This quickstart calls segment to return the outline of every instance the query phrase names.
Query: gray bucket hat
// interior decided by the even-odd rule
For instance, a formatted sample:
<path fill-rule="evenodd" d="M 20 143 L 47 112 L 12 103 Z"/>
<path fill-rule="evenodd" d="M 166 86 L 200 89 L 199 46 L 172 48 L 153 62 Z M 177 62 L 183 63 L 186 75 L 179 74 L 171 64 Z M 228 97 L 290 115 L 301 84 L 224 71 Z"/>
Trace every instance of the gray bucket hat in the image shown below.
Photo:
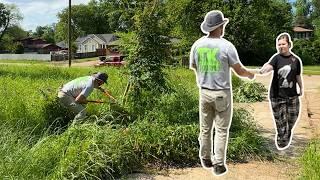
<path fill-rule="evenodd" d="M 98 79 L 104 82 L 105 84 L 106 82 L 107 84 L 108 76 L 106 73 L 98 72 L 93 75 L 95 78 L 96 79 Z"/>
<path fill-rule="evenodd" d="M 214 30 L 220 26 L 225 24 L 229 22 L 228 18 L 224 18 L 224 16 L 222 12 L 217 10 L 213 10 L 213 11 L 208 12 L 205 17 L 204 20 L 201 25 L 201 30 L 205 33 L 206 33 L 210 32 Z"/>

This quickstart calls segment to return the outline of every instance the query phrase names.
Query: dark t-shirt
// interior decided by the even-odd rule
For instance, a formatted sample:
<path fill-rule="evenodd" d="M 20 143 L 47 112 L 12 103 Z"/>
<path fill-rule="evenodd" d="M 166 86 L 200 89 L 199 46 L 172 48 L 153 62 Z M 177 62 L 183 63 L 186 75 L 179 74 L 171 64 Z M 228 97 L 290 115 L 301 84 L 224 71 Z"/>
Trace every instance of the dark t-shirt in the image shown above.
<path fill-rule="evenodd" d="M 296 87 L 297 81 L 296 75 L 300 75 L 301 73 L 301 63 L 298 57 L 297 57 L 293 55 L 286 56 L 278 54 L 273 57 L 273 59 L 268 63 L 273 66 L 273 70 L 274 70 L 272 82 L 270 92 L 270 98 L 279 98 L 277 97 L 284 98 L 298 96 Z"/>

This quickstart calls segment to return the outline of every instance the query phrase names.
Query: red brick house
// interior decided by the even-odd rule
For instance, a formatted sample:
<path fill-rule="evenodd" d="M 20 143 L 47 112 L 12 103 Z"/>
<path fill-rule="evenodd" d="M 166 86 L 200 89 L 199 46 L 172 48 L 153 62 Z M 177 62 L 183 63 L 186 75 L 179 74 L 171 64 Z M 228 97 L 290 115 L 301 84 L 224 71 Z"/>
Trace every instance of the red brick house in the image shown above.
<path fill-rule="evenodd" d="M 48 54 L 52 51 L 58 51 L 62 49 L 62 48 L 54 44 L 50 44 L 45 41 L 45 40 L 39 38 L 35 38 L 30 37 L 26 38 L 18 40 L 20 42 L 21 42 L 24 47 L 24 52 L 29 53 L 47 54 Z"/>

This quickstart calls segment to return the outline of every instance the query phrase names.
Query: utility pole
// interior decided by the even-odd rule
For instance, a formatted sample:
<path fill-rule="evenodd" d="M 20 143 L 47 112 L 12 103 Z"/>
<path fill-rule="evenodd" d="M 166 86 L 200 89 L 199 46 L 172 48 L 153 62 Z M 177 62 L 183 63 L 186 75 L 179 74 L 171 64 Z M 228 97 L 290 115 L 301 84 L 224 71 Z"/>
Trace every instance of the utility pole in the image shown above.
<path fill-rule="evenodd" d="M 71 0 L 69 0 L 68 16 L 68 53 L 69 67 L 71 67 L 71 42 L 72 44 L 71 39 Z"/>

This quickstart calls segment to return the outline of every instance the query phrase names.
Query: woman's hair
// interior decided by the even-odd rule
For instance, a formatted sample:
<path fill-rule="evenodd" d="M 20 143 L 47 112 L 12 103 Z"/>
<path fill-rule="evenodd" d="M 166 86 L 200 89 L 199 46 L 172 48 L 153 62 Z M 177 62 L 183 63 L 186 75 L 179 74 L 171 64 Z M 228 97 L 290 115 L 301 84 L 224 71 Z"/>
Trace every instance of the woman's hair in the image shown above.
<path fill-rule="evenodd" d="M 286 39 L 287 44 L 288 42 L 289 47 L 292 47 L 291 38 L 289 34 L 287 33 L 283 33 L 279 35 L 277 39 L 277 41 L 281 40 L 282 39 Z"/>

